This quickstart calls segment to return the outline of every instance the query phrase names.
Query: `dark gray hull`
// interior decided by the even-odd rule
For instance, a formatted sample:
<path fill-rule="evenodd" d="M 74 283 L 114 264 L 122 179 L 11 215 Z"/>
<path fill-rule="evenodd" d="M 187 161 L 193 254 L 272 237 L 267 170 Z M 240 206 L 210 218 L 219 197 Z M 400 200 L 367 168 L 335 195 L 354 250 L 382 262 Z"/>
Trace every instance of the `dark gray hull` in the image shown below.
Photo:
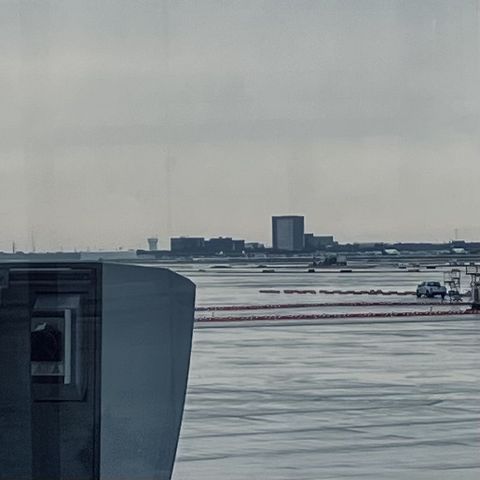
<path fill-rule="evenodd" d="M 191 282 L 169 270 L 144 266 L 92 263 L 64 264 L 13 264 L 0 266 L 7 278 L 1 292 L 0 315 L 0 440 L 0 480 L 71 480 L 171 479 L 183 412 L 190 358 L 195 288 Z M 58 329 L 62 344 L 58 358 L 46 360 L 41 356 L 49 353 L 48 348 L 33 354 L 39 346 L 30 337 L 31 329 L 41 329 L 47 323 Z"/>

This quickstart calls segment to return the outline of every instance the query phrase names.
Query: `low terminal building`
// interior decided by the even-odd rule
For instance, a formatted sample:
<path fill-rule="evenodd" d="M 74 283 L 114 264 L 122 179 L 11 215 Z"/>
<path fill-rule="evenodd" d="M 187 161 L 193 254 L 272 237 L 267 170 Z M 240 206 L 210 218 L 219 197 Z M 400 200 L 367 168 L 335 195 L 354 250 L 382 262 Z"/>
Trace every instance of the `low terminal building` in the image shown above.
<path fill-rule="evenodd" d="M 235 240 L 230 237 L 219 237 L 217 238 L 211 238 L 205 242 L 205 248 L 208 253 L 234 253 L 241 254 L 245 249 L 245 240 Z"/>
<path fill-rule="evenodd" d="M 234 239 L 231 237 L 219 237 L 208 239 L 203 238 L 205 237 L 175 237 L 170 239 L 171 251 L 172 254 L 188 255 L 201 255 L 224 254 L 238 255 L 243 253 L 245 249 L 245 241 L 240 239 Z"/>
<path fill-rule="evenodd" d="M 335 240 L 333 235 L 322 235 L 318 236 L 311 233 L 306 233 L 304 236 L 305 251 L 313 251 L 322 250 L 335 245 Z"/>
<path fill-rule="evenodd" d="M 170 248 L 172 253 L 178 253 L 183 254 L 190 253 L 194 253 L 203 251 L 205 247 L 205 241 L 204 237 L 175 237 L 170 239 Z"/>

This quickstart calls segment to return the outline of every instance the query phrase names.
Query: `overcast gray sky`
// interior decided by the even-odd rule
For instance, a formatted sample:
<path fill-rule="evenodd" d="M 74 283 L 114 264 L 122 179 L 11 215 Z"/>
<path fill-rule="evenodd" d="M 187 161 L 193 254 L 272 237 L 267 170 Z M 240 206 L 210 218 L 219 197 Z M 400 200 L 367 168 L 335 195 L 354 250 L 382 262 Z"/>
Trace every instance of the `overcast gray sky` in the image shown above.
<path fill-rule="evenodd" d="M 15 239 L 19 248 L 30 249 L 32 233 L 39 249 L 133 247 L 144 246 L 146 236 L 157 234 L 164 248 L 170 235 L 230 235 L 269 242 L 271 214 L 304 213 L 308 231 L 335 234 L 341 241 L 378 240 L 449 240 L 457 227 L 461 236 L 480 239 L 479 36 L 478 2 L 473 0 L 383 0 L 197 1 L 0 0 L 0 249 L 7 250 Z"/>

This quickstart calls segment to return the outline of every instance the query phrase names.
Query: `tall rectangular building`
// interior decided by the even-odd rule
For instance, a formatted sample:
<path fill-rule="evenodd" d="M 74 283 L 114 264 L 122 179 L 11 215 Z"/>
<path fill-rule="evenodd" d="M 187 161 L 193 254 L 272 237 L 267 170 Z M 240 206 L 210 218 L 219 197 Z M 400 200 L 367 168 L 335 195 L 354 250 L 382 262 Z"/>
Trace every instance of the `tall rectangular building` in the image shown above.
<path fill-rule="evenodd" d="M 302 251 L 304 248 L 304 216 L 292 216 L 272 216 L 272 245 L 274 250 L 293 251 Z"/>

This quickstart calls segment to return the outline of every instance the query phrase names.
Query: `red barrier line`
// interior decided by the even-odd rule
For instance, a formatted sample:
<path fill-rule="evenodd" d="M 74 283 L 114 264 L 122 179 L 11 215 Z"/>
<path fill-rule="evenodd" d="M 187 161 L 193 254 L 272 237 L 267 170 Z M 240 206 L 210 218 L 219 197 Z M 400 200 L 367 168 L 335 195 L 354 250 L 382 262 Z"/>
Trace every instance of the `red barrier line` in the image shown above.
<path fill-rule="evenodd" d="M 428 306 L 451 307 L 451 303 L 427 302 L 413 302 L 409 301 L 403 302 L 389 302 L 340 302 L 306 303 L 269 304 L 259 305 L 233 305 L 205 306 L 197 307 L 195 310 L 199 312 L 220 311 L 237 311 L 260 310 L 275 309 L 298 308 L 312 308 L 335 307 L 364 307 L 387 306 L 395 307 L 400 306 Z M 462 303 L 458 301 L 457 305 L 462 305 Z"/>
<path fill-rule="evenodd" d="M 287 289 L 283 291 L 283 292 L 287 294 L 315 294 L 317 293 L 316 290 L 299 290 Z"/>
<path fill-rule="evenodd" d="M 460 315 L 480 314 L 480 312 L 472 309 L 460 311 L 456 310 L 442 311 L 425 311 L 393 312 L 344 313 L 336 314 L 317 314 L 295 315 L 282 315 L 260 316 L 255 315 L 247 317 L 208 317 L 198 318 L 194 321 L 198 323 L 229 322 L 269 321 L 284 320 L 309 320 L 332 319 L 363 318 L 415 317 L 437 316 Z"/>
<path fill-rule="evenodd" d="M 381 295 L 388 296 L 392 295 L 405 296 L 412 296 L 416 295 L 416 291 L 389 291 L 377 290 L 371 289 L 373 290 L 320 290 L 318 291 L 319 294 L 331 295 L 339 294 L 337 295 Z M 288 294 L 316 294 L 317 292 L 312 290 L 284 289 L 283 293 Z M 283 292 L 279 290 L 259 290 L 259 293 L 273 293 L 278 294 Z M 465 297 L 469 297 L 471 295 L 468 293 L 464 293 L 459 296 Z"/>
<path fill-rule="evenodd" d="M 417 293 L 414 291 L 387 291 L 371 289 L 372 290 L 319 290 L 318 293 L 321 294 L 334 295 L 332 294 L 347 295 L 414 295 Z M 312 289 L 284 289 L 282 293 L 288 294 L 317 294 L 317 291 Z M 265 293 L 280 294 L 283 290 L 264 289 L 260 289 L 258 293 Z"/>
<path fill-rule="evenodd" d="M 412 296 L 416 295 L 416 291 L 391 291 L 373 290 L 369 291 L 363 290 L 359 291 L 353 290 L 319 290 L 318 293 L 328 295 L 381 295 L 387 295 Z M 294 293 L 312 293 L 312 291 L 286 290 L 283 292 L 289 294 Z M 459 297 L 470 297 L 472 293 L 461 293 Z M 261 293 L 268 293 L 265 291 L 258 291 Z"/>
<path fill-rule="evenodd" d="M 332 294 L 347 295 L 416 295 L 416 291 L 389 291 L 377 290 L 371 289 L 373 290 L 319 290 L 318 293 L 321 294 L 334 295 Z M 282 293 L 289 294 L 315 294 L 318 292 L 316 290 L 308 289 L 284 289 Z M 259 290 L 259 293 L 281 293 L 280 290 Z"/>

